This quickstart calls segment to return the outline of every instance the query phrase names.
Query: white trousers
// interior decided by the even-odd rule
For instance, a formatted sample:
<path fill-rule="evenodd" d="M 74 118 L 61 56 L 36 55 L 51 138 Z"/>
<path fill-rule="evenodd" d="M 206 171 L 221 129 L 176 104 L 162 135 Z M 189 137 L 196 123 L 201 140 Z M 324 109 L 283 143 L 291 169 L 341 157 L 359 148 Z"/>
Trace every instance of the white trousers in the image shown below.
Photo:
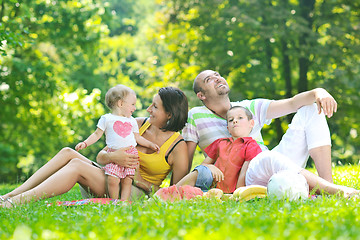
<path fill-rule="evenodd" d="M 331 145 L 330 133 L 324 113 L 318 114 L 317 105 L 313 104 L 302 107 L 298 110 L 278 146 L 270 151 L 265 151 L 256 156 L 250 163 L 246 175 L 246 185 L 254 185 L 254 184 L 266 186 L 271 176 L 282 170 L 291 170 L 299 172 L 304 168 L 309 157 L 309 150 L 322 146 Z"/>
<path fill-rule="evenodd" d="M 297 165 L 284 155 L 275 151 L 267 151 L 262 152 L 255 157 L 250 162 L 246 175 L 245 182 L 246 186 L 253 185 L 258 185 L 267 186 L 269 179 L 276 173 L 283 170 L 291 170 L 298 173 L 303 169 Z"/>
<path fill-rule="evenodd" d="M 314 104 L 305 106 L 299 109 L 295 115 L 288 129 L 279 144 L 273 149 L 271 151 L 279 152 L 291 159 L 294 163 L 303 168 L 306 166 L 307 161 L 309 157 L 309 150 L 317 147 L 329 145 L 331 146 L 331 141 L 329 128 L 324 114 L 321 111 L 321 114 L 318 114 L 317 106 L 314 102 Z"/>

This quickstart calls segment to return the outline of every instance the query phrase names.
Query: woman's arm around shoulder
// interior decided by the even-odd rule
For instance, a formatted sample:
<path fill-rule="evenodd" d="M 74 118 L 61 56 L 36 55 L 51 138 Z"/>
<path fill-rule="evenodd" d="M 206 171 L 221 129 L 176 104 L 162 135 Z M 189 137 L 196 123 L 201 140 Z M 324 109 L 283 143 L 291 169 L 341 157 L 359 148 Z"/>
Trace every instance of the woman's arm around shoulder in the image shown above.
<path fill-rule="evenodd" d="M 184 141 L 180 141 L 175 147 L 169 156 L 168 161 L 169 159 L 169 163 L 172 167 L 172 175 L 170 185 L 175 184 L 181 180 L 189 171 L 189 163 L 187 151 L 187 145 Z M 182 140 L 182 136 L 179 136 L 175 142 Z"/>

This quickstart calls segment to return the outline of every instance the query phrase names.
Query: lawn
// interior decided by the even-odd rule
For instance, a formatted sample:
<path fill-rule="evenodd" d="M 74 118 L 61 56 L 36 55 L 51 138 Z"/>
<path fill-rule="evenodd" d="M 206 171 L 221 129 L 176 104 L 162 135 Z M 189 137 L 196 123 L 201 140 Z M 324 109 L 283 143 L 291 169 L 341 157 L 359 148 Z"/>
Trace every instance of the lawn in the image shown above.
<path fill-rule="evenodd" d="M 231 200 L 221 202 L 216 200 L 204 199 L 198 199 L 194 201 L 184 201 L 168 204 L 144 199 L 128 205 L 115 206 L 111 205 L 90 205 L 70 207 L 47 206 L 47 202 L 51 203 L 57 200 L 67 200 L 82 199 L 79 190 L 76 186 L 71 192 L 59 197 L 26 205 L 12 209 L 0 209 L 0 239 L 153 239 L 194 239 L 199 240 L 204 238 L 211 239 L 360 239 L 360 200 L 346 200 L 331 196 L 324 196 L 314 199 L 293 202 L 264 199 L 252 200 L 248 202 L 238 202 Z M 360 166 L 342 166 L 334 168 L 334 182 L 360 189 Z M 0 185 L 0 195 L 16 187 L 10 185 Z"/>

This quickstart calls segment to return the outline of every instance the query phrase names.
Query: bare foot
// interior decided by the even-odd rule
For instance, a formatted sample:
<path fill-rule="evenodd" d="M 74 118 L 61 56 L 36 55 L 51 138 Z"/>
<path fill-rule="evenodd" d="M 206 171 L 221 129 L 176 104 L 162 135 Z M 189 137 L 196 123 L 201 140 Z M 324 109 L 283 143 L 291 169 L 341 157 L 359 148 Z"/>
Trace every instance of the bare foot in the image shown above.
<path fill-rule="evenodd" d="M 360 199 L 360 191 L 359 190 L 355 190 L 353 193 L 349 194 L 348 198 L 353 199 Z"/>
<path fill-rule="evenodd" d="M 10 208 L 14 207 L 14 205 L 11 199 L 9 198 L 6 199 L 2 198 L 1 199 L 0 207 L 5 208 Z"/>
<path fill-rule="evenodd" d="M 352 198 L 356 199 L 360 197 L 360 190 L 357 190 L 353 188 L 343 186 L 340 190 L 340 194 L 341 192 L 344 198 Z"/>

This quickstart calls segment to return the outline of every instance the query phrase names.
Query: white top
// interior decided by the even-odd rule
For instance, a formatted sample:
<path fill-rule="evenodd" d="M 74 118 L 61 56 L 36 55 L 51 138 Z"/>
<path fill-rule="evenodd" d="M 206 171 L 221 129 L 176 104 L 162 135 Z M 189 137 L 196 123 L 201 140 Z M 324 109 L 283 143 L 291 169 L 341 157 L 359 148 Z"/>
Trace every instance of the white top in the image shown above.
<path fill-rule="evenodd" d="M 136 146 L 137 144 L 135 138 L 134 133 L 139 133 L 139 129 L 136 120 L 132 117 L 129 118 L 115 115 L 109 113 L 102 116 L 101 117 L 98 122 L 97 127 L 104 131 L 106 138 L 106 143 L 109 148 L 113 149 L 117 149 L 130 146 Z"/>

